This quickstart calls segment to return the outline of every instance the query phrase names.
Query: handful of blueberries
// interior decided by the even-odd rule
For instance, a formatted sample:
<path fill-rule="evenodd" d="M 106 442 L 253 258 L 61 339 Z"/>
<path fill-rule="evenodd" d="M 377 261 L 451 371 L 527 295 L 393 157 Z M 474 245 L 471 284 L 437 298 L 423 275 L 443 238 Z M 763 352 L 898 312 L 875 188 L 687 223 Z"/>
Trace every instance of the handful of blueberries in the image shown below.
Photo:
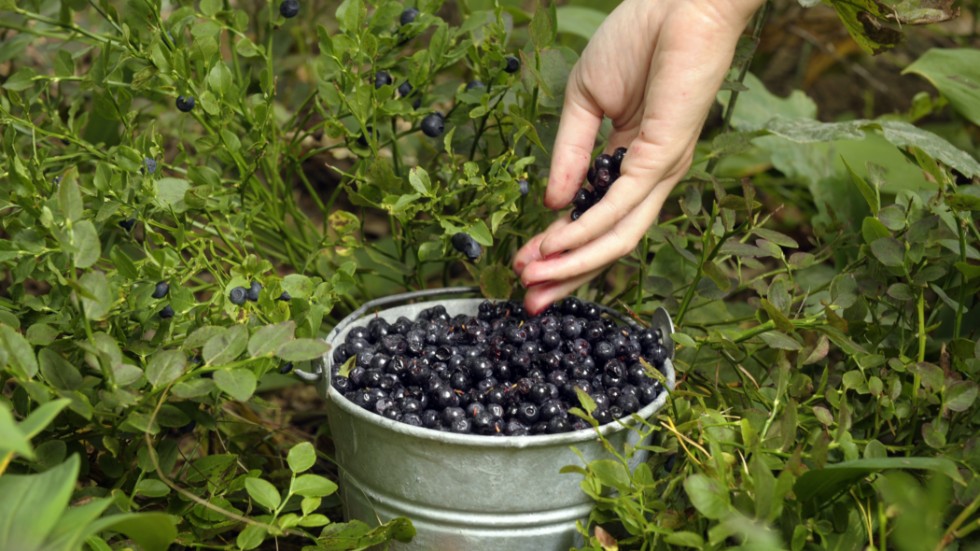
<path fill-rule="evenodd" d="M 348 400 L 367 410 L 410 425 L 444 431 L 495 436 L 515 436 L 558 433 L 591 428 L 589 423 L 568 411 L 581 403 L 576 389 L 590 396 L 595 405 L 591 416 L 602 425 L 636 412 L 662 394 L 663 387 L 639 360 L 662 372 L 668 353 L 659 330 L 620 325 L 602 315 L 598 305 L 569 297 L 536 316 L 529 316 L 518 302 L 482 302 L 477 316 L 463 315 L 450 316 L 441 304 L 424 310 L 413 321 L 403 316 L 392 322 L 376 316 L 365 326 L 353 327 L 332 354 L 331 385 Z"/>
<path fill-rule="evenodd" d="M 571 213 L 571 220 L 576 220 L 603 197 L 610 187 L 620 176 L 621 165 L 627 151 L 623 146 L 616 149 L 612 155 L 606 154 L 598 155 L 589 169 L 587 176 L 587 181 L 591 186 L 591 190 L 583 185 L 573 198 L 572 202 L 575 207 Z"/>

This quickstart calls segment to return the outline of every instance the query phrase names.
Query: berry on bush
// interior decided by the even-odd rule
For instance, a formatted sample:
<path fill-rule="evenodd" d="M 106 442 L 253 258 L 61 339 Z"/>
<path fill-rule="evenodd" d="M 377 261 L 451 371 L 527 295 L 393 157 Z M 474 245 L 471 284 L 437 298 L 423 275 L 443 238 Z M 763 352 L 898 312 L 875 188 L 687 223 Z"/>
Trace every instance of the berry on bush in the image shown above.
<path fill-rule="evenodd" d="M 666 357 L 655 358 L 657 347 L 663 348 L 661 336 L 646 329 L 622 326 L 600 316 L 598 306 L 571 297 L 536 316 L 528 316 L 520 304 L 509 302 L 481 302 L 477 316 L 449 316 L 441 305 L 426 309 L 414 320 L 400 318 L 393 324 L 375 317 L 365 327 L 353 327 L 333 353 L 332 387 L 360 407 L 403 423 L 437 430 L 493 436 L 518 436 L 590 429 L 590 425 L 568 412 L 579 405 L 576 388 L 588 394 L 597 405 L 591 416 L 602 425 L 636 412 L 659 397 L 664 388 L 648 375 L 640 360 L 641 354 L 654 367 L 662 370 Z M 340 374 L 340 366 L 353 354 L 357 365 L 344 376 Z"/>
<path fill-rule="evenodd" d="M 505 64 L 504 71 L 508 73 L 515 73 L 520 70 L 521 63 L 519 58 L 515 56 L 505 56 Z"/>
<path fill-rule="evenodd" d="M 384 70 L 380 70 L 375 73 L 375 83 L 374 85 L 376 89 L 380 88 L 387 85 L 391 85 L 393 83 L 393 79 L 390 73 Z"/>
<path fill-rule="evenodd" d="M 399 96 L 403 98 L 408 96 L 412 93 L 413 89 L 409 81 L 405 81 L 399 85 L 397 89 Z"/>
<path fill-rule="evenodd" d="M 454 248 L 465 255 L 469 260 L 474 261 L 479 258 L 483 251 L 481 245 L 473 238 L 465 232 L 458 232 L 452 236 L 451 241 Z"/>
<path fill-rule="evenodd" d="M 159 316 L 164 319 L 168 319 L 173 317 L 175 315 L 175 311 L 173 309 L 170 305 L 166 305 L 164 308 L 159 311 Z"/>
<path fill-rule="evenodd" d="M 529 182 L 525 179 L 520 179 L 518 182 L 519 190 L 522 196 L 528 195 L 530 188 Z"/>
<path fill-rule="evenodd" d="M 485 88 L 485 84 L 477 79 L 472 81 L 468 82 L 465 88 L 468 92 L 469 91 L 480 88 Z"/>
<path fill-rule="evenodd" d="M 422 120 L 420 128 L 425 135 L 434 138 L 441 136 L 444 132 L 445 128 L 445 121 L 444 116 L 440 113 L 436 112 L 428 115 Z"/>
<path fill-rule="evenodd" d="M 245 289 L 244 287 L 238 286 L 230 290 L 229 295 L 229 299 L 233 304 L 241 306 L 245 304 L 249 290 Z"/>
<path fill-rule="evenodd" d="M 283 291 L 280 295 L 277 299 L 277 300 L 286 302 L 290 301 L 292 297 L 290 295 L 287 291 Z"/>
<path fill-rule="evenodd" d="M 262 285 L 255 281 L 250 283 L 250 288 L 246 292 L 246 296 L 247 300 L 254 302 L 258 302 L 260 292 L 263 288 Z"/>
<path fill-rule="evenodd" d="M 136 223 L 136 218 L 130 218 L 128 219 L 122 220 L 118 222 L 118 225 L 127 231 L 131 231 Z"/>
<path fill-rule="evenodd" d="M 144 160 L 144 164 L 146 173 L 151 174 L 155 173 L 157 166 L 157 162 L 153 159 L 145 156 Z"/>
<path fill-rule="evenodd" d="M 299 14 L 300 4 L 298 0 L 284 0 L 280 3 L 279 10 L 280 14 L 285 18 L 292 18 Z"/>
<path fill-rule="evenodd" d="M 182 112 L 189 112 L 193 109 L 195 105 L 195 101 L 194 97 L 190 96 L 182 96 L 178 96 L 175 103 L 178 110 Z"/>
<path fill-rule="evenodd" d="M 415 8 L 410 8 L 403 10 L 400 16 L 399 20 L 401 25 L 407 25 L 415 21 L 420 14 L 419 10 Z"/>
<path fill-rule="evenodd" d="M 156 284 L 154 291 L 151 296 L 156 299 L 162 298 L 168 294 L 169 290 L 169 285 L 166 281 L 161 281 Z"/>

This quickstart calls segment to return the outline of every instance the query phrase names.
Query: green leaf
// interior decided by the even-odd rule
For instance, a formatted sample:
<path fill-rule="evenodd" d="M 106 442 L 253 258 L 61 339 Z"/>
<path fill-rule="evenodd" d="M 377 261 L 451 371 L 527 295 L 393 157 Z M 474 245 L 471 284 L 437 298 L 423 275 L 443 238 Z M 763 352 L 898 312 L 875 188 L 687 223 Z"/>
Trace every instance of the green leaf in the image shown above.
<path fill-rule="evenodd" d="M 862 222 L 862 235 L 865 242 L 869 245 L 878 239 L 891 237 L 891 233 L 885 225 L 876 218 L 868 216 Z"/>
<path fill-rule="evenodd" d="M 493 238 L 491 233 L 485 222 L 482 220 L 478 220 L 470 225 L 465 231 L 475 240 L 482 245 L 489 247 L 493 245 Z"/>
<path fill-rule="evenodd" d="M 502 299 L 509 299 L 514 289 L 515 280 L 514 271 L 501 264 L 493 264 L 480 270 L 479 275 L 480 288 L 483 296 Z"/>
<path fill-rule="evenodd" d="M 20 424 L 20 429 L 27 438 L 32 438 L 41 433 L 57 416 L 61 411 L 71 403 L 71 399 L 58 399 L 43 404 L 29 414 Z"/>
<path fill-rule="evenodd" d="M 73 238 L 73 244 L 75 248 L 74 257 L 74 262 L 77 268 L 88 268 L 97 262 L 101 255 L 101 244 L 97 232 L 93 223 L 89 220 L 81 220 L 72 228 Z"/>
<path fill-rule="evenodd" d="M 67 507 L 75 485 L 80 463 L 78 455 L 74 454 L 63 463 L 42 473 L 26 475 L 6 474 L 0 478 L 0 529 L 0 549 L 9 550 L 34 550 L 44 548 L 44 542 L 48 536 L 58 525 Z"/>
<path fill-rule="evenodd" d="M 720 519 L 727 515 L 731 509 L 729 494 L 726 488 L 718 481 L 703 474 L 694 474 L 685 479 L 683 484 L 692 504 L 704 517 L 711 519 Z"/>
<path fill-rule="evenodd" d="M 21 334 L 9 326 L 0 324 L 0 356 L 13 370 L 14 375 L 24 379 L 30 379 L 38 373 L 38 363 L 31 345 Z"/>
<path fill-rule="evenodd" d="M 40 373 L 53 387 L 62 390 L 77 390 L 82 386 L 83 382 L 82 376 L 78 368 L 73 365 L 66 360 L 57 352 L 50 348 L 43 348 L 38 354 Z"/>
<path fill-rule="evenodd" d="M 966 411 L 972 406 L 976 399 L 978 394 L 978 389 L 977 384 L 972 381 L 958 381 L 949 385 L 944 389 L 943 398 L 943 403 L 946 408 L 952 411 L 961 412 Z"/>
<path fill-rule="evenodd" d="M 868 204 L 873 216 L 877 216 L 881 207 L 880 202 L 880 196 L 877 190 L 872 188 L 870 184 L 852 168 L 845 158 L 841 157 L 843 163 L 850 176 L 852 181 L 859 192 Z"/>
<path fill-rule="evenodd" d="M 65 175 L 62 179 L 58 188 L 58 192 L 57 197 L 60 210 L 66 219 L 74 223 L 78 221 L 82 218 L 84 206 L 82 196 L 79 188 L 76 182 L 76 171 L 70 171 L 70 173 Z"/>
<path fill-rule="evenodd" d="M 596 408 L 596 404 L 593 398 L 587 393 L 577 386 L 575 386 L 574 389 L 576 395 L 579 402 L 587 414 L 591 415 Z"/>
<path fill-rule="evenodd" d="M 590 462 L 588 467 L 590 471 L 600 483 L 607 487 L 613 488 L 622 491 L 629 489 L 630 485 L 629 473 L 626 468 L 621 462 L 610 459 L 603 459 Z"/>
<path fill-rule="evenodd" d="M 234 361 L 246 349 L 248 342 L 248 331 L 245 325 L 235 325 L 210 338 L 205 344 L 202 350 L 202 356 L 207 365 L 218 366 Z"/>
<path fill-rule="evenodd" d="M 315 464 L 316 458 L 316 454 L 314 446 L 308 442 L 301 442 L 290 449 L 287 456 L 287 462 L 290 468 L 293 473 L 301 473 L 309 469 Z"/>
<path fill-rule="evenodd" d="M 149 478 L 145 478 L 137 483 L 135 490 L 136 494 L 155 498 L 164 497 L 170 493 L 170 488 L 163 482 L 161 480 Z"/>
<path fill-rule="evenodd" d="M 275 486 L 266 480 L 259 478 L 246 478 L 244 483 L 247 491 L 251 498 L 272 513 L 277 509 L 281 502 L 281 497 Z"/>
<path fill-rule="evenodd" d="M 79 284 L 82 289 L 81 300 L 85 316 L 91 321 L 100 321 L 107 316 L 112 306 L 114 291 L 104 273 L 97 271 L 92 271 L 84 274 L 79 280 Z"/>
<path fill-rule="evenodd" d="M 810 514 L 846 491 L 859 481 L 871 474 L 886 470 L 903 469 L 926 470 L 942 474 L 962 485 L 966 484 L 953 461 L 939 457 L 890 457 L 852 460 L 828 465 L 822 469 L 813 469 L 804 473 L 797 479 L 793 489 L 798 501 L 804 503 L 805 508 Z"/>
<path fill-rule="evenodd" d="M 298 475 L 293 483 L 292 490 L 294 494 L 304 497 L 324 497 L 332 494 L 337 491 L 337 485 L 329 479 L 318 475 L 310 474 Z"/>
<path fill-rule="evenodd" d="M 409 177 L 409 182 L 413 189 L 422 195 L 427 197 L 431 196 L 431 184 L 428 173 L 422 167 L 414 167 L 410 170 Z"/>
<path fill-rule="evenodd" d="M 170 177 L 160 179 L 155 182 L 156 190 L 156 196 L 155 201 L 158 206 L 164 209 L 172 209 L 178 213 L 182 212 L 187 209 L 184 201 L 184 197 L 190 185 L 186 180 Z"/>
<path fill-rule="evenodd" d="M 314 360 L 321 357 L 330 350 L 330 345 L 323 341 L 315 339 L 303 338 L 290 341 L 281 345 L 276 352 L 276 356 L 283 360 L 292 362 Z"/>
<path fill-rule="evenodd" d="M 290 320 L 278 324 L 265 326 L 256 331 L 250 338 L 248 342 L 248 352 L 250 357 L 254 358 L 268 356 L 272 356 L 279 347 L 284 343 L 293 340 L 296 326 L 294 321 Z"/>
<path fill-rule="evenodd" d="M 255 391 L 257 384 L 257 379 L 254 373 L 247 369 L 239 368 L 237 369 L 224 369 L 214 372 L 213 379 L 218 388 L 229 395 L 234 399 L 238 401 L 245 401 L 249 399 Z"/>
<path fill-rule="evenodd" d="M 299 274 L 289 274 L 283 278 L 281 285 L 283 289 L 290 294 L 292 298 L 306 299 L 313 293 L 314 287 L 313 281 L 309 277 Z"/>
<path fill-rule="evenodd" d="M 208 83 L 212 90 L 216 92 L 221 96 L 227 96 L 234 91 L 234 80 L 231 72 L 222 60 L 218 60 L 209 72 L 207 77 Z"/>
<path fill-rule="evenodd" d="M 146 368 L 145 377 L 154 389 L 166 386 L 182 375 L 186 367 L 186 358 L 184 353 L 179 350 L 162 350 L 156 352 L 151 356 Z"/>
<path fill-rule="evenodd" d="M 664 539 L 665 543 L 676 546 L 689 547 L 697 549 L 704 549 L 704 538 L 699 534 L 693 532 L 683 531 L 668 533 Z"/>
<path fill-rule="evenodd" d="M 204 15 L 208 17 L 212 17 L 216 15 L 222 8 L 222 4 L 221 0 L 202 0 L 200 3 L 200 7 L 201 11 Z"/>
<path fill-rule="evenodd" d="M 176 520 L 172 515 L 153 512 L 119 514 L 101 518 L 92 523 L 89 527 L 91 533 L 95 534 L 110 530 L 121 533 L 138 543 L 141 549 L 145 551 L 167 551 L 177 538 Z"/>
<path fill-rule="evenodd" d="M 920 75 L 931 83 L 950 103 L 959 113 L 976 125 L 980 125 L 980 50 L 973 48 L 932 48 L 903 70 L 902 74 L 912 73 Z"/>
<path fill-rule="evenodd" d="M 29 441 L 29 437 L 25 434 L 15 421 L 12 414 L 5 403 L 0 402 L 0 461 L 9 453 L 15 453 L 29 459 L 34 459 L 34 453 Z"/>
<path fill-rule="evenodd" d="M 92 536 L 91 524 L 96 521 L 113 502 L 112 498 L 100 498 L 79 506 L 71 507 L 62 516 L 58 525 L 49 535 L 45 543 L 47 549 L 60 549 L 67 550 L 82 549 L 86 538 Z"/>
<path fill-rule="evenodd" d="M 874 240 L 870 245 L 873 255 L 884 265 L 890 267 L 900 267 L 904 265 L 904 261 L 905 249 L 901 242 L 894 238 L 890 237 L 885 237 Z"/>
<path fill-rule="evenodd" d="M 309 515 L 318 509 L 322 503 L 322 499 L 318 497 L 304 497 L 301 501 L 301 510 L 304 516 Z"/>
<path fill-rule="evenodd" d="M 537 49 L 539 49 L 549 46 L 555 41 L 558 29 L 556 4 L 552 1 L 544 4 L 539 4 L 535 10 L 531 21 L 529 25 L 529 31 L 531 39 Z"/>
<path fill-rule="evenodd" d="M 557 32 L 571 34 L 578 36 L 587 40 L 591 38 L 605 19 L 607 14 L 601 11 L 586 7 L 565 5 L 557 8 L 556 12 L 557 20 Z"/>
<path fill-rule="evenodd" d="M 769 331 L 759 335 L 762 340 L 769 346 L 776 349 L 794 351 L 802 349 L 802 345 L 797 340 L 786 334 L 776 331 Z"/>
<path fill-rule="evenodd" d="M 250 550 L 259 547 L 266 537 L 267 535 L 267 531 L 259 525 L 248 525 L 239 533 L 236 539 L 236 545 L 243 550 Z"/>

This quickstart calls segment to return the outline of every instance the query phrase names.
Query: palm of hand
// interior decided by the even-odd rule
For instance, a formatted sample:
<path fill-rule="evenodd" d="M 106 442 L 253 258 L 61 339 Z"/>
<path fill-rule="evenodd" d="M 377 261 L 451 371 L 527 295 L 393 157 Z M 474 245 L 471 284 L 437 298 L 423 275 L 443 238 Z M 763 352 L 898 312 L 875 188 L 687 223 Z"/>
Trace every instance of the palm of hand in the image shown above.
<path fill-rule="evenodd" d="M 555 143 L 545 205 L 556 210 L 568 205 L 585 176 L 603 115 L 614 122 L 607 148 L 629 147 L 620 178 L 603 199 L 573 223 L 565 216 L 557 220 L 546 231 L 532 238 L 516 255 L 513 266 L 528 289 L 524 302 L 529 311 L 536 312 L 593 278 L 605 266 L 632 251 L 656 217 L 670 192 L 689 167 L 701 128 L 731 62 L 737 38 L 761 0 L 626 0 L 609 16 L 592 39 L 570 75 L 560 126 Z"/>

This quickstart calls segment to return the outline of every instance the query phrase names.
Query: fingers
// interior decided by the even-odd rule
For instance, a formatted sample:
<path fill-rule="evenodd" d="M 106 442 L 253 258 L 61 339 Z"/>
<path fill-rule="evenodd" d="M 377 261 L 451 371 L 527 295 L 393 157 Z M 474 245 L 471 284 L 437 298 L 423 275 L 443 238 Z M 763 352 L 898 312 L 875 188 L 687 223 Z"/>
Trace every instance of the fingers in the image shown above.
<path fill-rule="evenodd" d="M 549 232 L 546 238 L 541 241 L 541 256 L 546 257 L 562 251 L 579 248 L 611 231 L 643 201 L 658 189 L 668 191 L 674 187 L 689 167 L 696 135 L 685 146 L 685 150 L 676 152 L 663 151 L 659 153 L 640 147 L 634 142 L 624 162 L 624 172 L 602 199 L 588 210 L 574 223 L 569 225 L 561 232 Z"/>
<path fill-rule="evenodd" d="M 602 112 L 582 83 L 582 72 L 581 65 L 576 65 L 569 77 L 562 114 L 554 145 L 550 172 L 544 202 L 548 208 L 557 209 L 565 207 L 571 200 L 584 179 L 589 165 L 596 136 L 602 120 Z"/>
<path fill-rule="evenodd" d="M 550 259 L 543 257 L 525 265 L 520 275 L 523 284 L 528 287 L 544 283 L 575 279 L 583 274 L 590 273 L 611 263 L 633 250 L 662 207 L 670 191 L 666 185 L 656 189 L 618 224 L 610 231 L 599 238 L 583 246 Z M 566 232 L 568 228 L 562 228 L 560 232 Z"/>
<path fill-rule="evenodd" d="M 540 254 L 540 242 L 551 232 L 558 231 L 571 222 L 567 218 L 561 217 L 550 225 L 545 231 L 535 236 L 524 245 L 516 254 L 513 263 L 514 270 L 519 277 L 522 274 L 526 266 L 533 262 L 541 260 L 545 257 Z"/>
<path fill-rule="evenodd" d="M 586 283 L 600 273 L 601 270 L 596 270 L 571 279 L 555 282 L 546 283 L 534 286 L 528 289 L 525 295 L 524 304 L 526 309 L 531 315 L 535 315 L 541 312 L 554 302 L 570 294 L 576 289 Z"/>

